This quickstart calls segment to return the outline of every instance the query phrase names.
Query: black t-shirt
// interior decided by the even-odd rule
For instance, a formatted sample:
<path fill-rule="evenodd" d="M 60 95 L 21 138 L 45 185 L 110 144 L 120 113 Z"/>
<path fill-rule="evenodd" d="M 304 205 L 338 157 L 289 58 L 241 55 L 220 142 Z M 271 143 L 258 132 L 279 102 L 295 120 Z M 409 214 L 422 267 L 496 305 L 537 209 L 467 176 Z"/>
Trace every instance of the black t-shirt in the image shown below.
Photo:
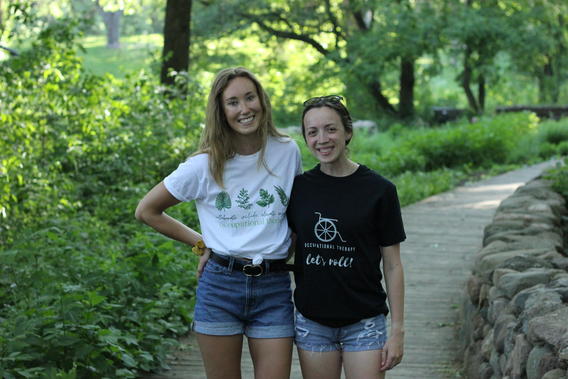
<path fill-rule="evenodd" d="M 295 250 L 295 284 L 294 300 L 297 308 L 304 316 L 325 325 L 339 327 L 354 323 L 362 319 L 388 313 L 385 292 L 382 287 L 380 265 L 381 257 L 380 246 L 390 246 L 401 242 L 406 238 L 403 226 L 398 197 L 394 184 L 368 168 L 362 165 L 351 175 L 344 177 L 334 177 L 321 173 L 319 165 L 295 178 L 287 213 L 290 226 L 297 235 Z"/>

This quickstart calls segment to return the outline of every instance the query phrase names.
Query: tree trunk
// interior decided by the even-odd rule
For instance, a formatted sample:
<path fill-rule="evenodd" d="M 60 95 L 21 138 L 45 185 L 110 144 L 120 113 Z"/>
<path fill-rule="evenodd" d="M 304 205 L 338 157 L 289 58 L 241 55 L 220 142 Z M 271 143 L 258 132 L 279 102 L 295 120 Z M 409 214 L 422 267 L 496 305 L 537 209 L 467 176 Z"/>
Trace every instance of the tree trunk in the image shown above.
<path fill-rule="evenodd" d="M 162 84 L 174 85 L 174 78 L 168 75 L 170 69 L 177 72 L 184 71 L 188 71 L 189 65 L 190 31 L 190 24 L 192 0 L 167 0 L 164 27 L 164 42 L 162 56 L 162 64 L 160 80 Z"/>
<path fill-rule="evenodd" d="M 364 83 L 379 109 L 390 116 L 397 116 L 397 111 L 387 98 L 384 95 L 382 91 L 382 85 L 379 78 L 359 77 L 360 82 Z M 362 33 L 367 33 L 372 27 L 373 20 L 372 15 L 373 13 L 372 9 L 360 9 L 350 8 L 351 14 L 355 22 L 356 28 Z M 348 55 L 350 56 L 349 45 L 347 42 Z M 347 2 L 349 6 L 353 3 Z M 402 79 L 402 72 L 401 74 L 401 81 Z"/>
<path fill-rule="evenodd" d="M 468 45 L 464 54 L 464 62 L 462 78 L 462 87 L 465 93 L 470 107 L 475 113 L 479 113 L 479 107 L 475 96 L 472 91 L 470 86 L 471 84 L 472 70 L 470 62 L 471 49 Z"/>
<path fill-rule="evenodd" d="M 382 87 L 380 81 L 377 79 L 369 79 L 362 82 L 366 83 L 367 87 L 380 109 L 387 114 L 392 116 L 396 116 L 397 114 L 396 110 L 389 101 L 382 93 Z"/>
<path fill-rule="evenodd" d="M 120 10 L 112 12 L 108 12 L 100 9 L 104 23 L 106 28 L 107 42 L 107 48 L 111 48 L 115 49 L 120 48 L 120 20 L 124 10 Z"/>
<path fill-rule="evenodd" d="M 399 107 L 398 112 L 400 118 L 408 118 L 414 116 L 414 86 L 415 82 L 414 65 L 414 59 L 407 57 L 401 58 L 400 71 Z"/>
<path fill-rule="evenodd" d="M 540 75 L 538 75 L 539 101 L 541 103 L 548 104 L 552 104 L 554 101 L 556 84 L 555 83 L 554 72 L 550 57 L 548 57 L 548 63 L 543 67 Z"/>
<path fill-rule="evenodd" d="M 3 9 L 2 0 L 0 0 L 0 40 L 2 36 L 3 38 L 4 28 L 4 24 Z"/>
<path fill-rule="evenodd" d="M 471 84 L 473 72 L 470 59 L 472 54 L 472 49 L 469 43 L 466 43 L 464 55 L 462 79 L 461 84 L 466 96 L 470 108 L 476 113 L 480 113 L 480 107 L 478 102 L 471 88 Z M 465 7 L 472 7 L 474 0 L 466 0 Z M 482 93 L 481 92 L 481 88 L 479 88 L 478 94 Z M 483 87 L 483 93 L 485 90 Z"/>
<path fill-rule="evenodd" d="M 546 94 L 546 80 L 545 75 L 541 73 L 541 74 L 537 75 L 538 91 L 538 103 L 543 104 L 547 103 Z"/>
<path fill-rule="evenodd" d="M 480 75 L 478 79 L 478 104 L 480 113 L 483 113 L 485 108 L 485 104 L 486 92 L 485 88 L 486 84 L 485 83 L 485 79 L 483 75 Z"/>

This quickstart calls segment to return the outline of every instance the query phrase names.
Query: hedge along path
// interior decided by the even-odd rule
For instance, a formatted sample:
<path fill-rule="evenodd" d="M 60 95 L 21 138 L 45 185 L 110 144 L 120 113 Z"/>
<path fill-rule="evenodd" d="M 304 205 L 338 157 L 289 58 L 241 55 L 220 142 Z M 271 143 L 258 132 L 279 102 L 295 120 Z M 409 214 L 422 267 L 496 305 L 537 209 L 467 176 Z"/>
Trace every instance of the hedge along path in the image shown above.
<path fill-rule="evenodd" d="M 482 246 L 483 228 L 490 223 L 499 204 L 519 187 L 541 174 L 546 169 L 554 166 L 555 161 L 549 161 L 510 172 L 485 180 L 458 187 L 454 190 L 433 196 L 403 208 L 402 213 L 408 239 L 401 245 L 406 284 L 405 313 L 405 355 L 401 364 L 387 373 L 387 378 L 430 378 L 434 379 L 459 377 L 459 346 L 456 333 L 459 311 L 466 280 L 471 270 L 473 259 Z M 173 353 L 169 363 L 171 369 L 159 374 L 144 376 L 143 379 L 196 379 L 206 378 L 195 336 L 191 334 L 182 339 L 183 347 Z M 244 379 L 254 378 L 253 368 L 245 338 L 242 362 L 242 375 Z M 294 348 L 291 378 L 296 379 L 302 378 L 297 354 Z"/>

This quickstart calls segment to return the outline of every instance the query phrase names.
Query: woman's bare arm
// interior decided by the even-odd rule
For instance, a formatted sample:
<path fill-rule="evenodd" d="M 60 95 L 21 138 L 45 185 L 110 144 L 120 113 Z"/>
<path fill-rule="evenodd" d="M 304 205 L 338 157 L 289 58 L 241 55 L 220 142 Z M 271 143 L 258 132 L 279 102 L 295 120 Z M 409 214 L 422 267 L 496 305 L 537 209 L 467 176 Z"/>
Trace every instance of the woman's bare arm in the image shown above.
<path fill-rule="evenodd" d="M 162 181 L 148 192 L 139 203 L 134 216 L 140 221 L 148 225 L 157 231 L 166 236 L 186 244 L 193 247 L 198 241 L 202 239 L 201 235 L 195 231 L 174 218 L 165 213 L 166 209 L 180 203 L 166 188 Z M 200 261 L 198 267 L 198 274 L 201 274 L 203 267 L 209 256 L 209 249 L 206 249 L 204 255 L 200 257 Z"/>
<path fill-rule="evenodd" d="M 383 259 L 383 268 L 390 311 L 391 319 L 391 325 L 389 337 L 385 347 L 380 369 L 382 371 L 390 369 L 397 365 L 402 360 L 404 347 L 404 279 L 402 263 L 400 257 L 400 244 L 393 245 L 381 248 Z"/>

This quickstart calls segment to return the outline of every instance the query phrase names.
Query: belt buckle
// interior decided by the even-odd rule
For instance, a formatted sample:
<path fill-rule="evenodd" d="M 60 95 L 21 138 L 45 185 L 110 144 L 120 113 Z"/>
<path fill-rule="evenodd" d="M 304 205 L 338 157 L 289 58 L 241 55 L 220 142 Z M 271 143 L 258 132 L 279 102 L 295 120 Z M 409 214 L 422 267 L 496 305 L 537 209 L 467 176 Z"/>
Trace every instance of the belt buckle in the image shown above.
<path fill-rule="evenodd" d="M 242 271 L 246 276 L 257 277 L 263 274 L 263 266 L 258 264 L 246 264 L 245 266 L 244 264 Z"/>

